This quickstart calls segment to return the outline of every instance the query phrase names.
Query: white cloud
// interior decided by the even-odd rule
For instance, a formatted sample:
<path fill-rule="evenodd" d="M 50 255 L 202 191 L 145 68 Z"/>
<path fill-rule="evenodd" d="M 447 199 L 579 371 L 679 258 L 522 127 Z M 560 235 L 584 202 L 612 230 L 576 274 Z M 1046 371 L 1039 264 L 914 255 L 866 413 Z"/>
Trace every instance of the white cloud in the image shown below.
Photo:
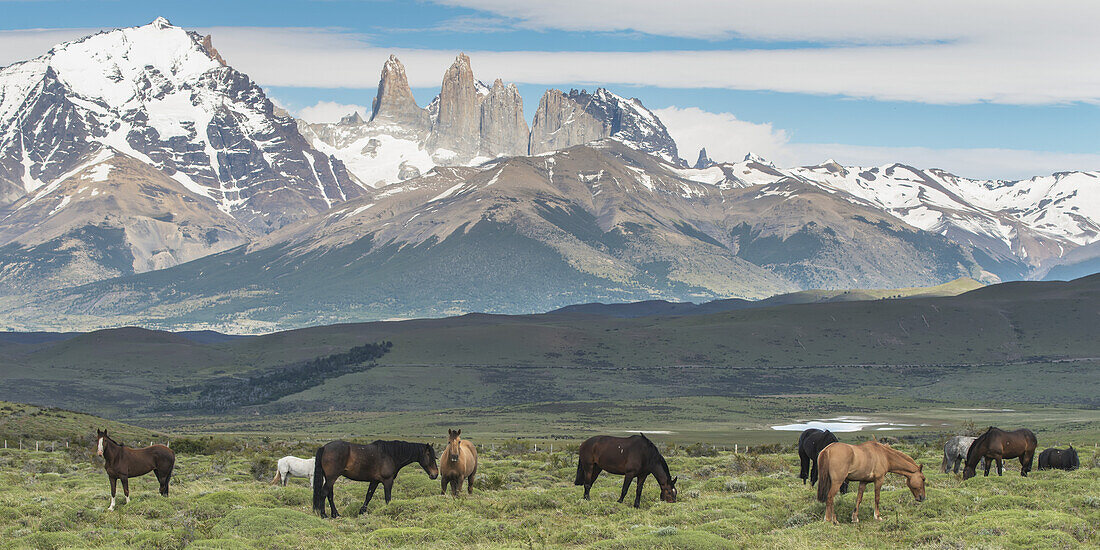
<path fill-rule="evenodd" d="M 623 30 L 705 37 L 739 36 L 759 40 L 801 40 L 816 46 L 774 49 L 622 52 L 470 51 L 476 74 L 485 81 L 500 77 L 507 81 L 550 86 L 564 83 L 776 91 L 943 104 L 986 102 L 1009 104 L 1100 103 L 1100 32 L 1095 32 L 1093 21 L 1100 20 L 1100 3 L 1057 1 L 1043 3 L 985 2 L 881 2 L 785 0 L 766 2 L 709 2 L 700 0 L 672 11 L 635 5 L 635 0 L 564 0 L 560 2 L 520 3 L 509 0 L 454 0 L 536 29 Z M 457 52 L 450 50 L 384 48 L 370 43 L 364 35 L 323 28 L 219 27 L 199 30 L 213 35 L 216 47 L 230 63 L 264 85 L 374 89 L 383 62 L 391 52 L 402 58 L 413 87 L 436 87 Z M 0 31 L 0 64 L 40 55 L 54 43 L 89 33 L 86 29 Z"/>
<path fill-rule="evenodd" d="M 692 164 L 700 148 L 705 146 L 711 159 L 718 161 L 737 162 L 749 152 L 757 154 L 781 167 L 819 164 L 831 158 L 845 165 L 874 166 L 901 163 L 923 168 L 940 168 L 964 177 L 984 179 L 1022 179 L 1061 171 L 1082 170 L 1100 170 L 1100 154 L 1083 154 L 992 148 L 945 148 L 868 146 L 844 144 L 791 143 L 788 132 L 768 124 L 757 124 L 739 120 L 731 113 L 713 113 L 693 107 L 681 108 L 675 106 L 655 111 L 677 143 L 681 155 Z"/>
<path fill-rule="evenodd" d="M 365 120 L 368 116 L 369 110 L 366 106 L 353 104 L 345 104 L 329 101 L 320 101 L 314 105 L 300 109 L 297 113 L 298 117 L 311 123 L 321 123 L 336 122 L 343 117 L 350 114 L 354 111 L 358 112 Z"/>
<path fill-rule="evenodd" d="M 765 157 L 778 159 L 788 155 L 787 150 L 788 135 L 786 131 L 774 129 L 770 123 L 758 124 L 739 120 L 731 113 L 712 113 L 695 107 L 681 108 L 673 106 L 654 111 L 664 124 L 677 144 L 681 156 L 693 164 L 700 149 L 705 147 L 710 158 L 719 161 L 739 161 L 749 152 Z"/>

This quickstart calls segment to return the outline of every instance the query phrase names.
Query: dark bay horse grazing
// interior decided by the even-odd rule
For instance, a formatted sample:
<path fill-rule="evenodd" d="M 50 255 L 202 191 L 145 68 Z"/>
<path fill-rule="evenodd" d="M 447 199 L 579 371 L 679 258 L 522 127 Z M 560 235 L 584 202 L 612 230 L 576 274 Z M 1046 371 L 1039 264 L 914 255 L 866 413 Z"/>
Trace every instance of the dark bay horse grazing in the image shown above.
<path fill-rule="evenodd" d="M 1040 455 L 1038 461 L 1038 470 L 1055 469 L 1059 469 L 1068 471 L 1077 470 L 1080 466 L 1078 454 L 1076 450 L 1071 446 L 1067 449 L 1047 448 Z"/>
<path fill-rule="evenodd" d="M 174 468 L 175 456 L 171 449 L 163 445 L 155 445 L 139 449 L 130 448 L 115 442 L 106 431 L 97 429 L 97 455 L 104 457 L 104 467 L 109 477 L 111 488 L 111 499 L 108 511 L 115 508 L 117 481 L 121 480 L 128 505 L 130 499 L 127 479 L 144 475 L 153 471 L 159 482 L 161 495 L 168 496 L 170 479 Z"/>
<path fill-rule="evenodd" d="M 799 476 L 805 485 L 808 476 L 811 486 L 818 481 L 818 454 L 828 445 L 838 441 L 837 437 L 831 431 L 814 428 L 809 428 L 800 435 L 798 446 L 798 452 L 801 464 Z M 840 493 L 847 493 L 849 484 L 845 480 L 840 489 Z"/>
<path fill-rule="evenodd" d="M 907 485 L 918 503 L 925 499 L 925 477 L 922 470 L 922 465 L 918 464 L 909 456 L 888 446 L 873 440 L 856 445 L 837 442 L 829 445 L 819 454 L 820 476 L 817 491 L 817 500 L 826 503 L 824 521 L 838 524 L 835 512 L 834 500 L 841 483 L 845 480 L 860 481 L 855 508 L 852 514 L 852 522 L 859 522 L 858 513 L 866 483 L 874 483 L 875 494 L 874 509 L 874 519 L 881 520 L 879 509 L 880 491 L 887 473 L 895 473 L 907 477 Z"/>
<path fill-rule="evenodd" d="M 359 514 L 364 514 L 379 483 L 383 484 L 385 501 L 390 503 L 392 484 L 400 469 L 416 461 L 433 481 L 439 474 L 434 448 L 429 444 L 378 440 L 366 445 L 356 444 L 343 441 L 333 441 L 319 448 L 315 457 L 313 493 L 313 509 L 325 518 L 324 502 L 327 497 L 333 518 L 339 516 L 334 503 L 334 484 L 341 475 L 353 480 L 371 482 Z"/>
<path fill-rule="evenodd" d="M 1037 439 L 1033 432 L 1027 429 L 1020 429 L 1013 431 L 1006 431 L 991 426 L 987 431 L 976 439 L 968 452 L 963 472 L 963 480 L 975 477 L 977 464 L 985 457 L 984 475 L 989 476 L 991 462 L 996 460 L 998 475 L 1003 475 L 1003 459 L 1019 458 L 1021 465 L 1021 476 L 1026 477 L 1031 468 L 1037 444 Z"/>
<path fill-rule="evenodd" d="M 623 502 L 633 479 L 637 480 L 636 496 L 633 506 L 639 508 L 645 479 L 650 473 L 654 476 L 661 489 L 660 499 L 671 503 L 676 501 L 677 491 L 675 485 L 678 479 L 671 476 L 667 463 L 655 445 L 643 435 L 636 435 L 628 437 L 595 436 L 583 442 L 579 448 L 578 465 L 575 485 L 584 485 L 584 498 L 588 501 L 591 487 L 601 471 L 625 476 L 619 502 Z"/>

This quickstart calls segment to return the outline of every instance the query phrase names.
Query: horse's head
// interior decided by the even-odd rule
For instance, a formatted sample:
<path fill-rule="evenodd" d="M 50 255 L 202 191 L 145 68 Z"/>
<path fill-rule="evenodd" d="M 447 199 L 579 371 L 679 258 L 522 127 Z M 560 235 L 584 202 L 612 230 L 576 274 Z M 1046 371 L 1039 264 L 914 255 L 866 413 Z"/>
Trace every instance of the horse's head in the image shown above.
<path fill-rule="evenodd" d="M 449 429 L 449 440 L 448 445 L 445 450 L 445 459 L 452 463 L 457 463 L 460 457 L 461 441 L 460 435 L 462 429 L 454 430 Z"/>
<path fill-rule="evenodd" d="M 661 492 L 660 499 L 666 502 L 672 503 L 676 502 L 677 493 L 676 484 L 678 477 L 671 477 L 667 484 L 662 484 L 660 485 Z"/>
<path fill-rule="evenodd" d="M 428 475 L 430 479 L 434 480 L 438 478 L 439 472 L 435 451 L 431 444 L 424 444 L 420 457 L 418 461 L 421 466 Z"/>
<path fill-rule="evenodd" d="M 107 431 L 97 429 L 97 456 L 103 456 L 104 452 L 105 441 L 108 437 Z"/>
<path fill-rule="evenodd" d="M 923 502 L 926 496 L 925 489 L 925 483 L 926 479 L 923 473 L 923 464 L 918 464 L 917 470 L 914 474 L 907 476 L 907 484 L 917 502 Z"/>

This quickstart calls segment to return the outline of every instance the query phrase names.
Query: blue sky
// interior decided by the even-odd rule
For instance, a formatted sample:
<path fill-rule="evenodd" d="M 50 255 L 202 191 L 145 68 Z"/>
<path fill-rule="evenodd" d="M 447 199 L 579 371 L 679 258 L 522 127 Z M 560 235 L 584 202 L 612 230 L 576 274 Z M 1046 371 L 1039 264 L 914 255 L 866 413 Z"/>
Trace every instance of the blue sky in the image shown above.
<path fill-rule="evenodd" d="M 894 161 L 944 168 L 966 176 L 1013 178 L 1067 169 L 1100 169 L 1100 42 L 1090 24 L 1099 15 L 1092 3 L 1054 0 L 1040 9 L 1026 2 L 902 2 L 779 0 L 767 2 L 687 0 L 677 4 L 647 0 L 564 0 L 530 3 L 502 0 L 252 2 L 18 1 L 0 0 L 0 65 L 41 54 L 53 43 L 98 29 L 145 24 L 161 14 L 177 25 L 213 33 L 214 43 L 230 63 L 259 81 L 276 101 L 308 119 L 332 118 L 357 106 L 369 106 L 384 56 L 395 51 L 405 63 L 418 100 L 423 106 L 435 95 L 443 70 L 458 51 L 470 52 L 476 77 L 488 82 L 499 76 L 520 86 L 529 120 L 544 89 L 604 86 L 622 95 L 638 97 L 661 116 L 690 161 L 701 144 L 720 160 L 738 160 L 748 149 L 775 159 L 778 164 L 808 164 L 832 157 L 849 164 L 880 164 Z"/>

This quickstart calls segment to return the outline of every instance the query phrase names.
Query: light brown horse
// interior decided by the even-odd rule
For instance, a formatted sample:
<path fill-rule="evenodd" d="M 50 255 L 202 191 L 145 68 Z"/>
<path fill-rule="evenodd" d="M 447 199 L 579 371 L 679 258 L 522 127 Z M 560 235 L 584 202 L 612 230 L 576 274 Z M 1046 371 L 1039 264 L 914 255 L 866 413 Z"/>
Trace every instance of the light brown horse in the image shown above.
<path fill-rule="evenodd" d="M 449 439 L 448 444 L 442 454 L 440 464 L 441 494 L 445 494 L 448 484 L 451 484 L 453 496 L 457 496 L 464 480 L 466 481 L 468 493 L 472 495 L 474 478 L 477 469 L 478 457 L 475 446 L 468 441 L 460 439 L 461 429 L 457 430 L 448 430 Z"/>
<path fill-rule="evenodd" d="M 128 505 L 130 501 L 128 479 L 154 472 L 159 482 L 161 495 L 168 496 L 170 480 L 174 466 L 175 456 L 171 449 L 163 445 L 155 445 L 139 449 L 130 448 L 119 444 L 109 437 L 107 430 L 97 430 L 97 455 L 104 457 L 104 467 L 109 477 L 111 488 L 111 500 L 108 510 L 113 510 L 116 502 L 117 481 L 121 480 Z"/>
<path fill-rule="evenodd" d="M 874 519 L 881 520 L 879 508 L 881 487 L 887 472 L 906 476 L 908 486 L 917 502 L 925 499 L 925 478 L 920 465 L 907 455 L 874 440 L 855 445 L 835 442 L 823 449 L 818 456 L 819 470 L 818 501 L 826 503 L 824 521 L 838 524 L 834 506 L 834 499 L 844 481 L 860 481 L 855 508 L 852 514 L 852 522 L 858 522 L 858 512 L 866 484 L 874 483 L 875 496 L 874 505 Z"/>

